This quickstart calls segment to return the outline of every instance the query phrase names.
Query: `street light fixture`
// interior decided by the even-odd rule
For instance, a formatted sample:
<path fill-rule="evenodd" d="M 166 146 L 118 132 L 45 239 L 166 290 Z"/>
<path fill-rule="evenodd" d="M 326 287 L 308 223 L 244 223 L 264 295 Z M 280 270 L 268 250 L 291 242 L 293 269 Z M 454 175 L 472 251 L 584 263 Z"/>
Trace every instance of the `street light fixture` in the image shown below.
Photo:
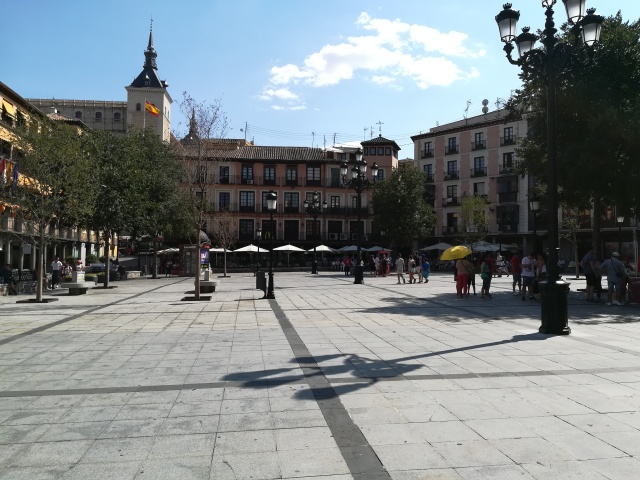
<path fill-rule="evenodd" d="M 317 192 L 313 192 L 312 204 L 307 199 L 304 203 L 305 212 L 311 215 L 313 219 L 313 226 L 312 233 L 314 240 L 314 255 L 312 265 L 312 274 L 318 274 L 317 266 L 316 247 L 316 238 L 317 234 L 316 230 L 317 226 L 317 217 L 325 211 L 328 205 L 326 200 L 320 205 L 320 193 L 316 191 Z"/>
<path fill-rule="evenodd" d="M 259 271 L 259 263 L 260 247 L 262 235 L 262 231 L 260 227 L 258 227 L 256 231 L 256 236 L 258 245 L 258 249 L 256 263 L 256 276 Z"/>
<path fill-rule="evenodd" d="M 538 253 L 537 244 L 537 218 L 536 220 L 537 212 L 540 207 L 540 201 L 531 199 L 529 203 L 529 207 L 533 214 L 532 220 L 533 220 L 532 224 L 533 230 L 533 240 L 534 252 Z"/>
<path fill-rule="evenodd" d="M 359 149 L 356 153 L 356 160 L 354 165 L 351 169 L 351 179 L 347 181 L 348 165 L 346 162 L 341 164 L 341 175 L 346 186 L 354 189 L 357 195 L 357 229 L 361 230 L 361 195 L 364 190 L 372 187 L 375 183 L 378 172 L 378 165 L 374 162 L 371 168 L 372 181 L 369 181 L 366 176 L 367 166 L 366 162 L 363 158 L 362 153 Z M 364 231 L 358 231 L 357 234 L 357 262 L 354 269 L 354 284 L 360 284 L 364 283 L 364 269 L 362 259 L 361 244 Z"/>
<path fill-rule="evenodd" d="M 618 224 L 619 231 L 618 240 L 618 253 L 622 254 L 622 235 L 621 231 L 622 229 L 622 225 L 624 222 L 625 218 L 623 215 L 619 215 L 615 218 Z"/>
<path fill-rule="evenodd" d="M 270 249 L 269 256 L 270 262 L 269 267 L 268 278 L 269 282 L 267 292 L 265 298 L 270 299 L 275 299 L 274 290 L 273 254 L 273 241 L 275 234 L 275 226 L 273 216 L 277 206 L 277 194 L 271 190 L 266 196 L 267 208 L 270 214 Z"/>
<path fill-rule="evenodd" d="M 559 280 L 558 257 L 558 203 L 556 141 L 556 81 L 559 74 L 570 67 L 573 47 L 558 40 L 553 16 L 556 0 L 543 0 L 542 5 L 546 10 L 546 21 L 541 40 L 544 48 L 534 48 L 537 37 L 529 31 L 528 27 L 523 29 L 521 34 L 517 35 L 517 23 L 520 16 L 519 12 L 511 9 L 511 3 L 504 4 L 503 9 L 496 17 L 501 39 L 505 44 L 504 49 L 509 63 L 521 67 L 525 79 L 540 78 L 546 83 L 547 111 L 547 174 L 549 222 L 548 226 L 549 246 L 549 257 L 547 263 L 547 281 L 541 283 L 541 325 L 539 329 L 540 333 L 568 335 L 571 331 L 568 325 L 568 315 L 567 298 L 569 283 Z M 595 9 L 588 9 L 584 15 L 586 0 L 563 0 L 567 13 L 569 24 L 573 25 L 572 31 L 576 36 L 580 36 L 584 45 L 589 49 L 598 41 L 603 18 L 595 13 Z M 512 59 L 513 41 L 517 46 L 520 57 L 516 60 Z"/>

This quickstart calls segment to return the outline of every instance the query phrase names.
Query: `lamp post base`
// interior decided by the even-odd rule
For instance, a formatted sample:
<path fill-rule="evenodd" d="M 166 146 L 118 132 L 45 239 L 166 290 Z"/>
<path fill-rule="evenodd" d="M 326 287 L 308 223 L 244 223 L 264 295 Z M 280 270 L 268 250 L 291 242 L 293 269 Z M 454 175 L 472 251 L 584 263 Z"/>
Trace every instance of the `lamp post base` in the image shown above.
<path fill-rule="evenodd" d="M 274 290 L 274 275 L 272 271 L 270 271 L 268 275 L 269 281 L 268 289 L 264 298 L 269 299 L 275 299 Z"/>
<path fill-rule="evenodd" d="M 363 284 L 364 282 L 364 269 L 363 265 L 360 263 L 354 266 L 354 284 Z"/>
<path fill-rule="evenodd" d="M 318 274 L 318 272 L 317 268 L 318 264 L 317 260 L 314 260 L 312 263 L 312 269 L 311 273 L 314 274 Z"/>
<path fill-rule="evenodd" d="M 561 280 L 548 280 L 540 282 L 541 304 L 541 325 L 539 329 L 539 333 L 556 335 L 568 335 L 572 332 L 568 324 L 568 305 L 567 298 L 570 284 Z"/>

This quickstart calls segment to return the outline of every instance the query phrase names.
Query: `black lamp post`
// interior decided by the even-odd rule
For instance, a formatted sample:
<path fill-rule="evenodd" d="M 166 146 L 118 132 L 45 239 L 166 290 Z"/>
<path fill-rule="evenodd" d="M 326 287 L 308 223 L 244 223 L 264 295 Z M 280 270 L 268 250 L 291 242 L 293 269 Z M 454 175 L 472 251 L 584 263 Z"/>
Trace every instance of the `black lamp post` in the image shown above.
<path fill-rule="evenodd" d="M 521 67 L 525 78 L 541 78 L 546 84 L 547 108 L 547 174 L 549 222 L 548 226 L 549 250 L 547 265 L 548 278 L 541 286 L 541 320 L 540 333 L 569 335 L 567 299 L 569 284 L 559 280 L 558 259 L 558 202 L 556 144 L 556 79 L 571 64 L 572 50 L 571 46 L 558 40 L 553 16 L 556 0 L 542 0 L 542 5 L 546 10 L 546 21 L 541 40 L 544 48 L 533 48 L 538 36 L 530 32 L 528 27 L 523 28 L 521 34 L 517 35 L 517 22 L 521 13 L 511 9 L 511 4 L 507 3 L 496 17 L 499 28 L 501 40 L 505 43 L 504 50 L 510 63 Z M 595 13 L 595 9 L 585 10 L 586 0 L 563 0 L 567 13 L 568 21 L 573 27 L 572 31 L 582 39 L 582 43 L 590 48 L 598 41 L 603 18 Z M 514 40 L 518 48 L 519 58 L 514 61 L 512 54 Z"/>
<path fill-rule="evenodd" d="M 270 299 L 275 299 L 274 290 L 273 254 L 273 242 L 275 234 L 273 215 L 277 206 L 277 194 L 271 190 L 267 196 L 266 195 L 267 208 L 270 214 L 270 253 L 269 257 L 270 261 L 269 267 L 268 278 L 269 282 L 267 292 L 265 298 Z"/>
<path fill-rule="evenodd" d="M 378 167 L 375 161 L 371 167 L 372 181 L 369 181 L 366 177 L 367 164 L 362 157 L 362 152 L 359 150 L 356 154 L 355 166 L 351 170 L 351 179 L 347 181 L 348 165 L 346 162 L 341 165 L 341 175 L 346 186 L 354 189 L 357 195 L 357 220 L 358 230 L 361 230 L 361 195 L 364 190 L 373 186 L 377 177 Z M 364 274 L 361 250 L 361 244 L 364 231 L 357 231 L 357 262 L 354 268 L 354 284 L 363 284 Z"/>
<path fill-rule="evenodd" d="M 622 235 L 621 231 L 622 229 L 622 225 L 624 222 L 625 217 L 622 215 L 617 215 L 616 219 L 618 226 L 619 230 L 618 241 L 618 254 L 619 252 L 622 256 Z"/>
<path fill-rule="evenodd" d="M 326 210 L 327 206 L 326 199 L 321 206 L 320 201 L 320 193 L 316 191 L 317 192 L 313 192 L 313 198 L 311 203 L 306 199 L 304 203 L 305 212 L 311 215 L 313 219 L 313 228 L 312 232 L 314 239 L 314 255 L 312 265 L 312 274 L 317 274 L 318 272 L 317 268 L 316 245 L 317 241 L 316 240 L 317 233 L 316 228 L 317 228 L 316 224 L 318 216 Z"/>
<path fill-rule="evenodd" d="M 534 252 L 538 253 L 537 244 L 537 218 L 536 220 L 537 213 L 538 209 L 539 211 L 540 204 L 538 200 L 531 199 L 529 203 L 529 207 L 532 213 L 533 213 L 532 218 L 533 242 L 533 248 Z"/>
<path fill-rule="evenodd" d="M 262 235 L 262 231 L 260 227 L 258 227 L 256 231 L 256 235 L 258 246 L 257 258 L 256 265 L 256 274 L 260 271 L 259 263 L 260 247 Z"/>

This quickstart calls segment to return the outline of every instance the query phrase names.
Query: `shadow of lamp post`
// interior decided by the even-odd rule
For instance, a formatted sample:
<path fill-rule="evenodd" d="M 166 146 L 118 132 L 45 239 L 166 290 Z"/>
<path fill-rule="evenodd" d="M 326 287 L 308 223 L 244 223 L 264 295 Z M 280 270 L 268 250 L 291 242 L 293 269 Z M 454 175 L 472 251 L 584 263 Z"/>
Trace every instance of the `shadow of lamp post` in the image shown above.
<path fill-rule="evenodd" d="M 557 0 L 542 0 L 542 5 L 546 10 L 546 20 L 541 39 L 543 48 L 534 48 L 538 37 L 529 31 L 529 27 L 522 28 L 522 33 L 517 34 L 517 23 L 520 16 L 519 11 L 512 10 L 510 2 L 503 5 L 503 9 L 495 18 L 498 25 L 501 39 L 505 44 L 504 49 L 509 62 L 521 68 L 525 79 L 541 79 L 546 85 L 547 113 L 547 175 L 549 220 L 548 225 L 549 257 L 547 262 L 548 276 L 546 282 L 541 282 L 541 320 L 540 333 L 569 335 L 571 330 L 568 325 L 568 313 L 567 296 L 570 284 L 559 280 L 558 257 L 558 203 L 556 141 L 556 81 L 559 74 L 570 69 L 572 62 L 577 61 L 571 45 L 560 41 L 556 36 L 553 7 Z M 585 16 L 586 0 L 563 0 L 566 10 L 569 24 L 573 25 L 572 32 L 581 38 L 583 44 L 590 50 L 599 39 L 603 18 L 595 13 L 595 9 L 588 9 Z M 519 58 L 514 60 L 512 55 L 514 41 L 517 47 Z"/>
<path fill-rule="evenodd" d="M 354 270 L 354 284 L 362 284 L 364 275 L 362 259 L 361 244 L 364 233 L 361 222 L 361 200 L 362 192 L 375 184 L 378 172 L 378 165 L 374 162 L 371 168 L 372 181 L 369 181 L 366 176 L 367 166 L 366 162 L 363 158 L 361 149 L 356 152 L 356 160 L 354 166 L 351 170 L 351 178 L 347 181 L 348 163 L 342 163 L 340 171 L 344 182 L 347 187 L 354 189 L 357 195 L 357 253 L 357 261 Z"/>
<path fill-rule="evenodd" d="M 317 241 L 317 219 L 319 215 L 326 211 L 328 205 L 327 204 L 326 200 L 320 205 L 320 193 L 316 191 L 313 194 L 312 202 L 310 204 L 309 200 L 305 200 L 304 204 L 305 212 L 311 215 L 313 219 L 313 226 L 312 233 L 314 241 L 314 248 L 311 274 L 318 274 L 317 265 L 316 247 Z"/>
<path fill-rule="evenodd" d="M 265 298 L 270 299 L 275 299 L 274 290 L 273 254 L 273 241 L 275 234 L 275 226 L 273 216 L 277 206 L 277 194 L 271 190 L 267 196 L 266 195 L 267 208 L 270 214 L 270 238 L 269 267 L 268 278 L 269 282 L 267 292 Z"/>

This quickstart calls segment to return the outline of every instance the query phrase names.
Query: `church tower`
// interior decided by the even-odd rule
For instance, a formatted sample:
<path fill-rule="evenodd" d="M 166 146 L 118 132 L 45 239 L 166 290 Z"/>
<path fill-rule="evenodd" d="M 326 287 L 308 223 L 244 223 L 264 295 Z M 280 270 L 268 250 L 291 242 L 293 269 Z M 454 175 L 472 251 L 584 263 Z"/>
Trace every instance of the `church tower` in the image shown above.
<path fill-rule="evenodd" d="M 127 102 L 127 123 L 141 129 L 150 129 L 162 138 L 165 142 L 169 142 L 170 136 L 170 119 L 172 99 L 167 90 L 168 84 L 158 76 L 156 60 L 157 54 L 153 47 L 152 28 L 150 30 L 148 46 L 144 53 L 145 61 L 142 71 L 126 89 L 128 93 Z"/>

